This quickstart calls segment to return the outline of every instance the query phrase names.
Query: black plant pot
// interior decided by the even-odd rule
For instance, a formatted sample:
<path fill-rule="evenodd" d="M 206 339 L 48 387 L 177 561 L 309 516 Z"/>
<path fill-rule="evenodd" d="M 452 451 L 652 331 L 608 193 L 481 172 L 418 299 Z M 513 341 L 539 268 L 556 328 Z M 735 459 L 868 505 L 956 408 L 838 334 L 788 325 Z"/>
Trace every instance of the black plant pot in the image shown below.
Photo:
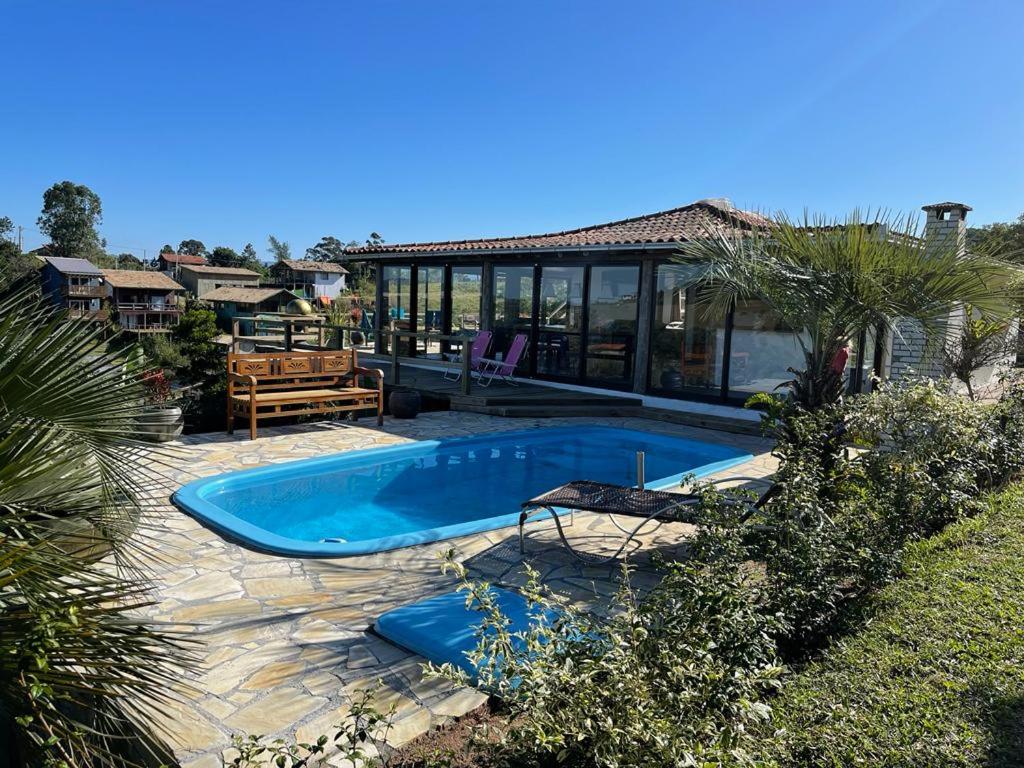
<path fill-rule="evenodd" d="M 673 390 L 678 390 L 683 388 L 683 377 L 680 371 L 668 369 L 663 371 L 660 377 L 660 384 L 662 389 Z"/>
<path fill-rule="evenodd" d="M 392 416 L 401 419 L 412 419 L 417 416 L 421 409 L 422 402 L 421 397 L 418 391 L 409 391 L 395 390 L 390 393 L 389 400 L 389 409 Z"/>
<path fill-rule="evenodd" d="M 363 344 L 365 340 L 362 332 L 358 331 L 352 331 L 350 335 L 350 343 L 354 346 L 359 346 Z"/>

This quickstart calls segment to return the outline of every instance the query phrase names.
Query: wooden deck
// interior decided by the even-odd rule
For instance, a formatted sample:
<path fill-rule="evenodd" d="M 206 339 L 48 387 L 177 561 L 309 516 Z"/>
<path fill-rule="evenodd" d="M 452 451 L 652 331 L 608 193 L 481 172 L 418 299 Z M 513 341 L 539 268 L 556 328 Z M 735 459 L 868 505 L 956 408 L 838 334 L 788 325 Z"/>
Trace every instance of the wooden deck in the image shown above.
<path fill-rule="evenodd" d="M 442 368 L 421 368 L 401 363 L 399 382 L 397 386 L 392 383 L 390 358 L 363 354 L 360 359 L 365 367 L 381 368 L 385 374 L 385 389 L 417 390 L 425 400 L 446 404 L 451 410 L 484 413 L 491 415 L 545 417 L 584 415 L 630 415 L 626 410 L 634 411 L 642 405 L 642 399 L 630 393 L 599 395 L 544 386 L 521 379 L 515 385 L 496 380 L 484 388 L 474 381 L 469 395 L 462 394 L 460 381 L 445 380 Z"/>

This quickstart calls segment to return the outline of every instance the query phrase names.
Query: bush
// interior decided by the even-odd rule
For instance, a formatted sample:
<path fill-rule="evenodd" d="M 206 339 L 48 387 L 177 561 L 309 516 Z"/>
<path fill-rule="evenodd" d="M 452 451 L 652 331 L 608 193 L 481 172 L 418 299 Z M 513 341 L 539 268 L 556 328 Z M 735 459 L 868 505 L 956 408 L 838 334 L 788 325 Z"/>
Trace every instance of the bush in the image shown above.
<path fill-rule="evenodd" d="M 468 581 L 465 570 L 449 558 L 448 567 L 457 569 L 469 604 L 481 611 L 483 617 L 477 650 L 470 658 L 478 670 L 477 686 L 501 697 L 507 705 L 507 726 L 494 759 L 499 765 L 650 766 L 704 764 L 710 762 L 750 763 L 747 727 L 768 717 L 768 708 L 758 702 L 766 691 L 776 686 L 780 672 L 771 636 L 776 622 L 758 609 L 758 590 L 748 586 L 739 562 L 727 556 L 710 561 L 667 564 L 664 581 L 644 601 L 628 584 L 628 571 L 607 616 L 587 614 L 545 593 L 532 569 L 524 592 L 533 616 L 528 630 L 514 633 L 494 602 L 488 584 Z M 469 683 L 466 674 L 449 666 L 432 671 L 461 683 Z"/>

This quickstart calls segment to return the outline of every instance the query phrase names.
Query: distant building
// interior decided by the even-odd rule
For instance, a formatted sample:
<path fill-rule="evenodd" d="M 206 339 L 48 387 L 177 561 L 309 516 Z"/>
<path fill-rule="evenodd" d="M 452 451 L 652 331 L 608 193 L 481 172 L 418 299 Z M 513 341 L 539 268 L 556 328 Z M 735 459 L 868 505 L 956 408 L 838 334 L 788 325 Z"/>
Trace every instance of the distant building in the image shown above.
<path fill-rule="evenodd" d="M 332 262 L 325 262 L 290 260 L 280 260 L 269 268 L 273 284 L 288 288 L 297 294 L 311 300 L 323 297 L 334 299 L 345 289 L 348 272 L 344 267 Z"/>
<path fill-rule="evenodd" d="M 243 268 L 216 267 L 203 265 L 180 264 L 177 281 L 190 293 L 201 298 L 220 287 L 258 287 L 261 276 L 256 272 Z"/>
<path fill-rule="evenodd" d="M 54 305 L 66 309 L 71 316 L 86 317 L 102 320 L 107 318 L 107 312 L 101 304 L 107 293 L 101 270 L 86 259 L 47 256 L 43 258 L 42 279 L 43 291 Z"/>
<path fill-rule="evenodd" d="M 240 316 L 284 312 L 288 304 L 297 297 L 287 289 L 272 287 L 245 287 L 223 286 L 200 295 L 200 299 L 211 304 L 217 315 L 219 324 L 228 329 L 233 318 Z"/>
<path fill-rule="evenodd" d="M 102 270 L 111 306 L 116 311 L 118 324 L 126 330 L 141 333 L 155 333 L 168 332 L 179 320 L 181 313 L 177 297 L 184 296 L 185 288 L 162 272 L 131 270 Z"/>
<path fill-rule="evenodd" d="M 205 257 L 185 254 L 169 253 L 160 253 L 158 256 L 158 269 L 166 274 L 173 279 L 177 279 L 180 273 L 180 267 L 184 265 L 189 265 L 194 266 L 207 264 Z"/>

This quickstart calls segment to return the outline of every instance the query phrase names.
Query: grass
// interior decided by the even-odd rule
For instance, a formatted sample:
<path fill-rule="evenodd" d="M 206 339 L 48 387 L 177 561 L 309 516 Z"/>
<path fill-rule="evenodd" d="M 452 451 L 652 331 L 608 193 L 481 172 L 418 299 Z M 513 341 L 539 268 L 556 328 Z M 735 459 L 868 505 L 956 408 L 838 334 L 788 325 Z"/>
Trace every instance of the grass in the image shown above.
<path fill-rule="evenodd" d="M 861 630 L 840 640 L 789 678 L 773 703 L 775 738 L 766 733 L 766 762 L 797 766 L 986 766 L 1000 768 L 1024 765 L 1024 485 L 1017 485 L 993 497 L 988 511 L 913 546 L 905 563 L 905 577 L 880 592 L 867 614 L 867 622 Z"/>

